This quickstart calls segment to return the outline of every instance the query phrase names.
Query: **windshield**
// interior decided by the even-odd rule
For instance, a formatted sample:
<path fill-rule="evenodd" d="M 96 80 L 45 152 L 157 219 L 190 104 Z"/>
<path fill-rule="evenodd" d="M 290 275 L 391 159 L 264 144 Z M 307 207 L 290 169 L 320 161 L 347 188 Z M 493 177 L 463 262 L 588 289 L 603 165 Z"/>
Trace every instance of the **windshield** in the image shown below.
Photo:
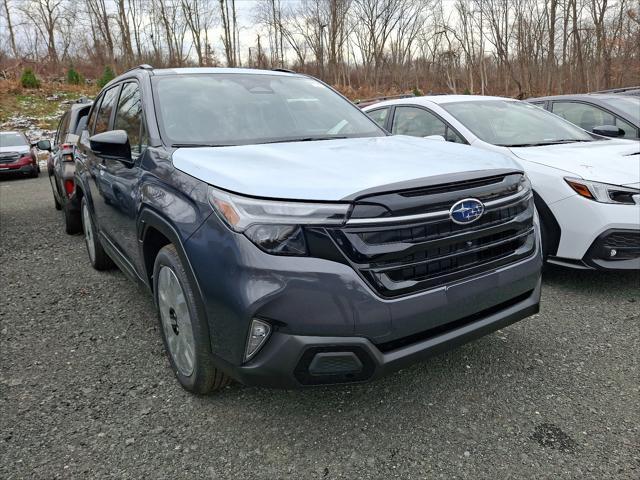
<path fill-rule="evenodd" d="M 451 103 L 440 105 L 479 138 L 488 143 L 500 146 L 532 146 L 581 141 L 592 141 L 593 139 L 587 132 L 560 118 L 540 108 L 525 102 L 504 100 L 485 100 L 481 101 L 467 101 Z"/>
<path fill-rule="evenodd" d="M 0 147 L 4 147 L 25 146 L 29 145 L 24 135 L 19 133 L 9 132 L 4 133 L 0 132 Z"/>
<path fill-rule="evenodd" d="M 222 74 L 175 75 L 154 78 L 155 97 L 161 131 L 168 142 L 175 146 L 182 145 L 208 145 L 219 146 L 356 137 L 383 136 L 384 132 L 360 110 L 321 83 L 310 78 L 276 75 L 232 73 Z"/>
<path fill-rule="evenodd" d="M 624 113 L 628 120 L 630 120 L 637 125 L 640 125 L 640 97 L 626 96 L 621 95 L 615 98 L 611 97 L 602 100 L 602 102 Z"/>

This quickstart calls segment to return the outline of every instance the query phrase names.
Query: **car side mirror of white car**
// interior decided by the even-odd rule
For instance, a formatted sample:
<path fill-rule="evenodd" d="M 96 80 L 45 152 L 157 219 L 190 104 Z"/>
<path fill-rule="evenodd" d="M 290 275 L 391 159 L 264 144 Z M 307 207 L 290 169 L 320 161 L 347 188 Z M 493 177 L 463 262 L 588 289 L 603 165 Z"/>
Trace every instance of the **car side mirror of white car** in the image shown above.
<path fill-rule="evenodd" d="M 446 139 L 441 135 L 431 135 L 423 137 L 425 138 L 425 139 L 441 141 L 446 141 Z"/>

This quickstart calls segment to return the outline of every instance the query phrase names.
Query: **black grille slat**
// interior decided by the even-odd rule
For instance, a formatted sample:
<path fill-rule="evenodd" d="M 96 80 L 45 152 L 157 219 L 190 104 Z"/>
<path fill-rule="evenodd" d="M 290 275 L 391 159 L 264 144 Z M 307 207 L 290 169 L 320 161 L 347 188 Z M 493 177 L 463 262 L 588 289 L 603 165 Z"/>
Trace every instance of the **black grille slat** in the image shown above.
<path fill-rule="evenodd" d="M 7 154 L 0 154 L 0 163 L 12 163 L 16 161 L 20 158 L 21 154 L 15 153 L 11 153 Z"/>
<path fill-rule="evenodd" d="M 603 241 L 605 246 L 611 248 L 640 248 L 640 232 L 616 232 L 607 236 Z"/>
<path fill-rule="evenodd" d="M 391 224 L 376 223 L 359 225 L 348 225 L 342 228 L 328 230 L 351 264 L 371 286 L 383 296 L 392 297 L 411 293 L 434 287 L 488 271 L 513 262 L 532 254 L 535 249 L 535 232 L 533 228 L 534 206 L 532 195 L 517 197 L 508 203 L 491 205 L 479 220 L 467 225 L 455 224 L 450 218 L 437 215 L 409 223 Z M 463 185 L 445 186 L 458 194 L 447 208 L 460 199 L 471 197 L 465 188 L 477 189 L 482 184 L 484 194 L 494 199 L 510 198 L 514 195 L 512 175 L 508 183 L 497 176 L 468 182 Z M 411 197 L 412 206 L 422 201 L 425 211 L 430 211 L 433 201 L 440 200 L 444 187 L 436 186 L 417 191 L 428 192 L 423 198 Z M 398 208 L 401 212 L 404 207 L 401 203 Z M 386 194 L 386 198 L 392 198 L 392 194 Z M 392 201 L 397 202 L 397 194 Z"/>

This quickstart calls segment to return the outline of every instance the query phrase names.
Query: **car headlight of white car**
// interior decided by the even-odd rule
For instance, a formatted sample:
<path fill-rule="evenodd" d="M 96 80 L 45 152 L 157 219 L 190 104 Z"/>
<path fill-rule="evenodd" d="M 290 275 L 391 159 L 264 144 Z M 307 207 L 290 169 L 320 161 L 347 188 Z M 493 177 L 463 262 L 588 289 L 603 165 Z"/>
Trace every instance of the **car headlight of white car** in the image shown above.
<path fill-rule="evenodd" d="M 632 204 L 640 204 L 640 189 L 621 186 L 591 181 L 569 177 L 565 177 L 565 180 L 571 188 L 581 196 L 601 203 L 634 205 Z"/>

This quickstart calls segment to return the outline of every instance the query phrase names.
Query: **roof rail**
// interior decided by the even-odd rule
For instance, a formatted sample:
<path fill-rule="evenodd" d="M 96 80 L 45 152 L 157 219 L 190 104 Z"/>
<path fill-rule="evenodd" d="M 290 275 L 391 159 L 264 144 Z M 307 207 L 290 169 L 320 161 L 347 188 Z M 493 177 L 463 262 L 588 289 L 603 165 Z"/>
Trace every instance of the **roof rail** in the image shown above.
<path fill-rule="evenodd" d="M 145 70 L 152 71 L 153 69 L 154 68 L 150 65 L 146 64 L 140 64 L 140 65 L 133 67 L 123 72 L 123 74 L 131 71 L 140 69 Z"/>
<path fill-rule="evenodd" d="M 275 68 L 270 70 L 277 72 L 279 72 L 290 73 L 295 74 L 296 72 L 292 70 L 283 68 Z"/>
<path fill-rule="evenodd" d="M 355 100 L 353 103 L 357 105 L 366 104 L 371 104 L 383 101 L 396 99 L 411 98 L 416 96 L 413 94 L 399 94 L 401 95 L 385 96 L 377 97 L 366 99 L 359 100 Z"/>
<path fill-rule="evenodd" d="M 592 93 L 622 93 L 628 91 L 636 90 L 640 90 L 640 85 L 638 86 L 633 86 L 616 88 L 591 92 Z"/>

